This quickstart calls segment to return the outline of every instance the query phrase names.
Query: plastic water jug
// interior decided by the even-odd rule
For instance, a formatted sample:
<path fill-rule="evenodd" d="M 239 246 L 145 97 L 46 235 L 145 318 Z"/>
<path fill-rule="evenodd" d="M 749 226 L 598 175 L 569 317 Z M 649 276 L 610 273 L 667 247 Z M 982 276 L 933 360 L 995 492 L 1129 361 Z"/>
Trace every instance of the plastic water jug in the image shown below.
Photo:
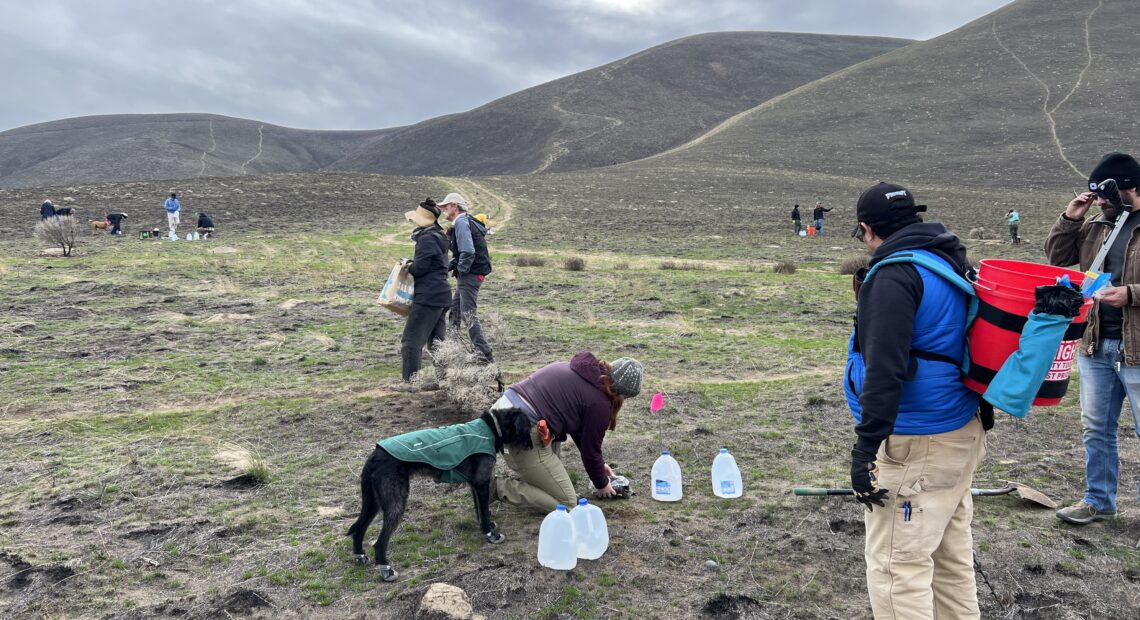
<path fill-rule="evenodd" d="M 669 451 L 664 451 L 654 464 L 652 470 L 652 499 L 666 502 L 679 501 L 682 497 L 682 480 L 680 467 L 676 460 L 670 455 Z"/>
<path fill-rule="evenodd" d="M 714 495 L 724 498 L 733 498 L 740 497 L 743 493 L 741 473 L 733 457 L 726 448 L 721 448 L 713 462 L 711 476 Z"/>
<path fill-rule="evenodd" d="M 537 556 L 539 562 L 542 566 L 558 570 L 572 570 L 577 564 L 577 546 L 574 522 L 564 504 L 558 504 L 556 510 L 547 515 L 540 526 Z"/>
<path fill-rule="evenodd" d="M 574 524 L 577 543 L 577 558 L 591 560 L 600 558 L 608 548 L 608 529 L 603 512 L 600 507 L 588 503 L 587 498 L 580 498 L 578 504 L 570 514 Z"/>

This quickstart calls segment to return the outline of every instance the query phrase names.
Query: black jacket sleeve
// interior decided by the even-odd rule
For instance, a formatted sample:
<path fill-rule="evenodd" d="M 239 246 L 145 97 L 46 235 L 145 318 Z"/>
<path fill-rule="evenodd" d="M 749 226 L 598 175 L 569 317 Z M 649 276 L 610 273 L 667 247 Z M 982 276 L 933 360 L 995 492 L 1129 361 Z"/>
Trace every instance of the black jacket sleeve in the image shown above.
<path fill-rule="evenodd" d="M 858 437 L 855 447 L 875 455 L 881 442 L 892 433 L 905 382 L 912 378 L 911 357 L 911 343 L 916 313 L 923 294 L 922 278 L 912 264 L 895 264 L 882 267 L 869 282 L 860 289 L 858 307 L 858 342 L 866 368 L 860 401 L 862 408 L 861 422 L 854 428 Z"/>
<path fill-rule="evenodd" d="M 412 264 L 409 269 L 409 273 L 415 278 L 420 278 L 435 270 L 439 270 L 446 262 L 440 250 L 439 241 L 426 231 L 415 239 L 415 252 Z"/>

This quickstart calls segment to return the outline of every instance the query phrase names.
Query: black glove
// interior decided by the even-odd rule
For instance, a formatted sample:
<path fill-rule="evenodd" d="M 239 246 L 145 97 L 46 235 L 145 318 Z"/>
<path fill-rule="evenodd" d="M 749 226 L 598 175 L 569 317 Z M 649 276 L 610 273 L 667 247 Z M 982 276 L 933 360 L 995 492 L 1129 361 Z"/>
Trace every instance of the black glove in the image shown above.
<path fill-rule="evenodd" d="M 1035 290 L 1036 303 L 1034 309 L 1038 313 L 1050 314 L 1073 318 L 1078 315 L 1085 300 L 1078 290 L 1060 284 L 1054 285 L 1038 286 Z"/>
<path fill-rule="evenodd" d="M 888 494 L 888 490 L 879 488 L 875 483 L 877 470 L 875 455 L 855 447 L 852 451 L 851 476 L 851 482 L 856 500 L 866 506 L 868 510 L 873 510 L 872 504 L 876 504 L 881 507 L 885 506 L 884 499 Z"/>

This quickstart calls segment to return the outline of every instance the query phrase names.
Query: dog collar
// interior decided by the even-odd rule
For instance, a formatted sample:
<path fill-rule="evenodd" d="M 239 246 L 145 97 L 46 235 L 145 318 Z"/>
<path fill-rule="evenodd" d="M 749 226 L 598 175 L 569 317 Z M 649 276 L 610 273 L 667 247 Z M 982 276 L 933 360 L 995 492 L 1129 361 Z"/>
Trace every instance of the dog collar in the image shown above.
<path fill-rule="evenodd" d="M 496 415 L 494 415 L 494 412 L 491 412 L 491 419 L 494 426 L 494 431 L 496 435 L 499 439 L 502 439 L 503 435 Z"/>

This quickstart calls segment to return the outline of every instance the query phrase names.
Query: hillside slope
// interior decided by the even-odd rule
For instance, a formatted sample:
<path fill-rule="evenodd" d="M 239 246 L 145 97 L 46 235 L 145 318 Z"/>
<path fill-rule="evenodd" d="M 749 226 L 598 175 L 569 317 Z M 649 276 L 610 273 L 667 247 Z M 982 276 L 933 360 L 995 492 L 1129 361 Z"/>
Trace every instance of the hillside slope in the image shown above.
<path fill-rule="evenodd" d="M 633 165 L 637 168 L 695 169 L 726 166 L 737 169 L 763 168 L 869 179 L 890 178 L 912 183 L 1008 188 L 1080 186 L 1088 171 L 1105 151 L 1134 150 L 1140 139 L 1140 104 L 1133 95 L 1140 89 L 1140 72 L 1135 71 L 1137 17 L 1134 3 L 1123 0 L 1074 0 L 1062 3 L 1045 0 L 1020 0 L 936 39 L 907 46 L 765 102 L 722 130 L 673 151 Z"/>
<path fill-rule="evenodd" d="M 339 169 L 403 175 L 476 175 L 566 171 L 606 166 L 648 156 L 679 144 L 702 133 L 736 113 L 833 72 L 911 43 L 903 39 L 762 32 L 730 32 L 698 35 L 670 42 L 603 66 L 549 82 L 497 100 L 469 112 L 434 119 L 393 132 L 352 153 L 332 167 Z"/>
<path fill-rule="evenodd" d="M 244 174 L 317 170 L 333 162 L 363 142 L 389 131 L 316 131 L 287 128 L 255 121 L 208 114 L 154 114 L 89 116 L 37 124 L 0 132 L 0 187 L 19 187 L 128 180 L 178 179 L 205 176 L 235 176 Z"/>

